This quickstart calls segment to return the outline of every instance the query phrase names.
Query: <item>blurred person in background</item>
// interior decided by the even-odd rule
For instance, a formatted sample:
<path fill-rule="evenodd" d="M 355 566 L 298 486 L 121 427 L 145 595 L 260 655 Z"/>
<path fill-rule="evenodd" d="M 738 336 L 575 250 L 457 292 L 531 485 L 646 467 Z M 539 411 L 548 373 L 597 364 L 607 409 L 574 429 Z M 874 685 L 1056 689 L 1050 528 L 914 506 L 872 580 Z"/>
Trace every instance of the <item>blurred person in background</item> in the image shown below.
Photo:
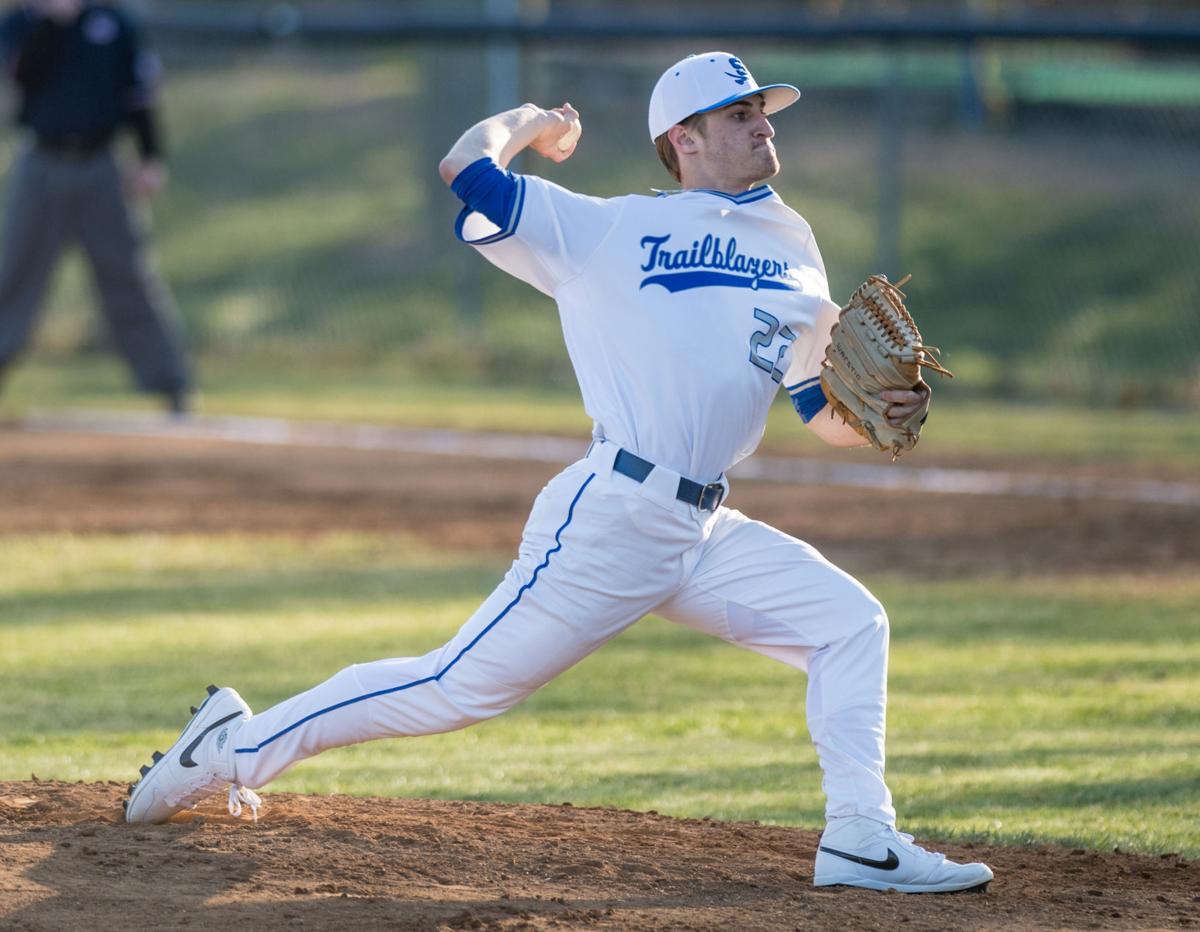
<path fill-rule="evenodd" d="M 50 278 L 64 247 L 79 241 L 90 263 L 99 300 L 113 343 L 131 367 L 139 390 L 160 395 L 171 412 L 181 414 L 188 410 L 192 379 L 171 293 L 154 268 L 136 205 L 158 195 L 167 182 L 156 108 L 157 58 L 144 47 L 137 28 L 127 13 L 109 4 L 76 0 L 31 0 L 9 11 L 0 23 L 0 51 L 17 90 L 17 121 L 29 134 L 13 165 L 0 245 L 0 379 L 26 345 L 43 301 Z M 141 158 L 123 174 L 112 151 L 113 143 L 122 128 L 132 131 Z"/>

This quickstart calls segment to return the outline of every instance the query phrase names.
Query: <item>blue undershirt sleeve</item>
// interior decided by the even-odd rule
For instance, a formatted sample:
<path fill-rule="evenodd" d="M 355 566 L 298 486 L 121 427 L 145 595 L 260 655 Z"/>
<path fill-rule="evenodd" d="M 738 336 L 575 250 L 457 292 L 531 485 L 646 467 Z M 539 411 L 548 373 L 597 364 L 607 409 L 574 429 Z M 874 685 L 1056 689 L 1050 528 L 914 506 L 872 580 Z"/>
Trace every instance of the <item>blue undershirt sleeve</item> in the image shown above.
<path fill-rule="evenodd" d="M 821 386 L 818 376 L 787 388 L 795 409 L 805 424 L 809 423 L 828 403 Z"/>
<path fill-rule="evenodd" d="M 480 213 L 497 226 L 503 228 L 511 214 L 518 191 L 518 180 L 515 174 L 499 167 L 493 159 L 483 156 L 461 171 L 451 184 L 451 189 L 469 210 Z"/>

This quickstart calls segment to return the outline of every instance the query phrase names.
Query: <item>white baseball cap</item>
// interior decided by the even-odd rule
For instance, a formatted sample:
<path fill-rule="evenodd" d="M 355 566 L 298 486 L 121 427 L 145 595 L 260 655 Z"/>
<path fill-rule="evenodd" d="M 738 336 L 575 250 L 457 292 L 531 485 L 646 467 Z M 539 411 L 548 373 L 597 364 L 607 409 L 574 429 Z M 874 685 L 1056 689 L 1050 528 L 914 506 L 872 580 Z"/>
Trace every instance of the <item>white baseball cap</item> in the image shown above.
<path fill-rule="evenodd" d="M 792 85 L 778 84 L 760 86 L 738 58 L 727 52 L 713 51 L 691 55 L 668 68 L 659 79 L 651 95 L 649 107 L 649 130 L 652 141 L 672 127 L 692 115 L 717 109 L 756 94 L 762 94 L 765 99 L 764 113 L 769 115 L 790 106 L 800 97 L 800 91 Z"/>

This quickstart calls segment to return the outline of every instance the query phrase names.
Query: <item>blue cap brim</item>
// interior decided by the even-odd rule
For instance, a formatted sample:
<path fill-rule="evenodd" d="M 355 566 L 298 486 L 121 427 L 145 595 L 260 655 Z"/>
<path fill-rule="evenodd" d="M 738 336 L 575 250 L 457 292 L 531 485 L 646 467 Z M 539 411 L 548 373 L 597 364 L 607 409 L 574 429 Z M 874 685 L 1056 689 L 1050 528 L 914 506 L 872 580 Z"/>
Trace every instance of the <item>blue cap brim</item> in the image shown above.
<path fill-rule="evenodd" d="M 788 84 L 772 84 L 755 88 L 742 93 L 732 95 L 710 106 L 695 112 L 704 113 L 728 106 L 740 100 L 760 94 L 764 96 L 764 115 L 770 115 L 776 113 L 795 103 L 801 95 L 800 89 Z"/>

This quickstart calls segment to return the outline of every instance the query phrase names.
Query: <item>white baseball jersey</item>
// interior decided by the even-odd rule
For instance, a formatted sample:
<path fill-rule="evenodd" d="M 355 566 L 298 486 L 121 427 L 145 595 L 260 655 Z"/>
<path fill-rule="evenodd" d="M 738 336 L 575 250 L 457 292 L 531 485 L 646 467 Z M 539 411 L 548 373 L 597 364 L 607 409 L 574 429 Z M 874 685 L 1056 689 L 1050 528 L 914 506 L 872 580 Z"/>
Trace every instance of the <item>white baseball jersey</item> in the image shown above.
<path fill-rule="evenodd" d="M 707 484 L 755 448 L 779 383 L 789 384 L 801 413 L 812 413 L 823 400 L 815 381 L 837 307 L 830 301 L 822 262 L 807 224 L 764 185 L 737 197 L 706 190 L 607 200 L 581 196 L 535 177 L 523 177 L 503 228 L 474 213 L 460 217 L 458 232 L 497 265 L 556 298 L 568 347 L 597 436 L 587 453 L 549 482 L 535 501 L 515 561 L 501 582 L 451 640 L 427 653 L 353 665 L 312 689 L 255 715 L 239 726 L 231 741 L 237 783 L 260 787 L 296 762 L 329 748 L 385 737 L 414 736 L 462 728 L 507 710 L 650 612 L 808 671 L 807 719 L 822 768 L 829 816 L 862 815 L 890 824 L 896 818 L 883 774 L 888 622 L 882 606 L 857 582 L 803 542 L 725 506 L 702 507 L 680 497 L 681 477 Z M 655 465 L 635 476 L 618 465 L 625 450 Z"/>
<path fill-rule="evenodd" d="M 595 435 L 704 484 L 755 450 L 763 431 L 768 410 L 781 381 L 794 390 L 814 384 L 839 307 L 831 301 L 823 263 L 808 224 L 766 184 L 736 196 L 705 190 L 604 199 L 579 195 L 535 176 L 518 176 L 519 189 L 507 224 L 501 230 L 477 212 L 460 222 L 459 235 L 495 264 L 555 299 L 586 411 L 595 423 Z"/>

